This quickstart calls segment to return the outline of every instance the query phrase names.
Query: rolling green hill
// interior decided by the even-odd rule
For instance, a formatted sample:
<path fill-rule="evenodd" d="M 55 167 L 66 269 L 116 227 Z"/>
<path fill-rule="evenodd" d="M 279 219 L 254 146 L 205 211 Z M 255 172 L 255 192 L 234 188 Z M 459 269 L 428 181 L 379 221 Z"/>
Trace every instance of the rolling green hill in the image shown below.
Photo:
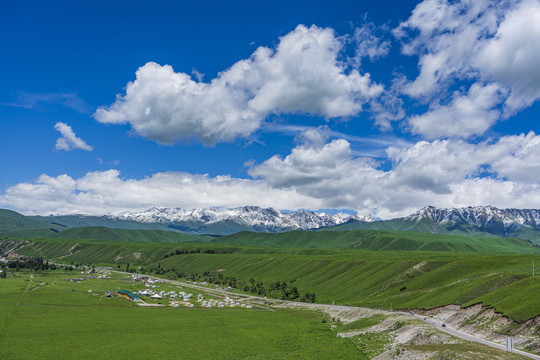
<path fill-rule="evenodd" d="M 59 225 L 53 224 L 35 219 L 30 218 L 14 211 L 4 209 L 0 209 L 0 236 L 12 236 L 23 233 L 40 234 L 47 236 L 55 233 L 64 229 L 64 227 Z"/>
<path fill-rule="evenodd" d="M 207 271 L 211 273 L 235 277 L 246 282 L 251 278 L 267 284 L 271 281 L 286 281 L 295 285 L 301 291 L 314 291 L 319 302 L 344 304 L 389 309 L 433 308 L 451 304 L 466 306 L 481 302 L 519 322 L 540 315 L 540 302 L 535 294 L 540 288 L 540 277 L 531 277 L 533 261 L 540 262 L 540 255 L 500 255 L 441 253 L 377 252 L 359 250 L 333 255 L 265 254 L 197 254 L 172 256 L 160 261 L 160 266 L 166 270 L 171 269 L 200 274 Z"/>
<path fill-rule="evenodd" d="M 39 256 L 66 264 L 120 265 L 143 266 L 147 268 L 163 268 L 166 276 L 175 276 L 169 270 L 201 274 L 205 272 L 236 277 L 239 282 L 253 278 L 268 285 L 272 281 L 285 281 L 298 287 L 301 294 L 306 291 L 315 292 L 319 302 L 345 304 L 390 309 L 432 308 L 450 304 L 469 305 L 480 302 L 497 310 L 518 321 L 524 321 L 540 314 L 540 302 L 535 294 L 540 290 L 540 277 L 532 277 L 532 262 L 540 263 L 540 255 L 505 254 L 446 251 L 431 252 L 417 251 L 374 251 L 355 249 L 349 250 L 235 246 L 212 243 L 161 243 L 50 239 L 29 240 L 0 240 L 0 248 L 13 249 L 14 243 L 19 243 L 17 253 L 33 256 Z M 187 251 L 197 248 L 197 253 L 174 255 L 179 249 Z"/>
<path fill-rule="evenodd" d="M 92 227 L 83 227 L 71 228 L 55 234 L 52 238 L 65 239 L 82 239 L 86 240 L 90 239 L 99 240 L 121 241 L 138 242 L 182 242 L 197 241 L 202 242 L 214 239 L 210 236 L 188 235 L 172 231 L 154 230 L 129 230 L 94 226 Z"/>
<path fill-rule="evenodd" d="M 306 248 L 325 248 L 381 250 L 434 251 L 480 252 L 489 253 L 497 252 L 516 253 L 540 253 L 540 248 L 524 240 L 511 238 L 492 238 L 442 235 L 417 232 L 399 231 L 356 230 L 352 231 L 295 231 L 276 234 L 243 232 L 214 239 L 214 243 L 234 245 L 291 247 Z"/>
<path fill-rule="evenodd" d="M 502 237 L 500 238 L 511 237 L 528 240 L 540 246 L 540 230 L 528 227 L 513 227 L 506 232 L 499 223 L 494 224 L 488 229 L 482 229 L 476 226 L 464 223 L 448 224 L 439 224 L 434 229 L 434 224 L 432 220 L 426 218 L 422 219 L 397 218 L 390 220 L 370 222 L 365 222 L 353 220 L 343 224 L 332 227 L 323 228 L 316 231 L 336 231 L 359 230 L 383 230 L 410 231 L 428 233 L 435 233 L 445 235 L 470 236 L 491 238 Z"/>
<path fill-rule="evenodd" d="M 67 228 L 78 227 L 86 227 L 101 226 L 110 228 L 114 228 L 132 230 L 162 230 L 175 231 L 174 229 L 170 228 L 165 225 L 157 223 L 141 223 L 134 221 L 122 220 L 105 216 L 72 215 L 62 215 L 60 216 L 29 216 L 29 218 L 56 225 L 60 225 Z"/>
<path fill-rule="evenodd" d="M 26 216 L 10 210 L 0 209 L 0 236 L 8 237 L 31 238 L 87 239 L 121 241 L 152 242 L 165 242 L 208 241 L 213 240 L 212 236 L 187 235 L 163 225 L 157 224 L 143 224 L 131 221 L 122 221 L 104 217 L 87 217 L 79 215 L 62 216 L 54 217 Z M 82 226 L 96 223 L 102 223 L 113 226 Z"/>
<path fill-rule="evenodd" d="M 102 227 L 77 227 L 58 230 L 44 227 L 40 220 L 28 218 L 5 210 L 0 217 L 7 228 L 14 232 L 45 236 L 49 234 L 47 239 L 12 238 L 0 239 L 0 252 L 14 252 L 30 256 L 39 256 L 64 264 L 122 265 L 142 266 L 148 269 L 162 269 L 173 278 L 177 272 L 222 274 L 236 277 L 240 283 L 253 278 L 258 282 L 284 281 L 295 284 L 301 292 L 316 292 L 318 301 L 382 308 L 431 308 L 451 304 L 469 305 L 480 302 L 493 307 L 516 321 L 524 321 L 540 314 L 540 303 L 535 295 L 540 289 L 540 278 L 531 276 L 532 261 L 540 265 L 540 248 L 522 239 L 439 235 L 419 232 L 383 230 L 325 231 L 298 231 L 276 234 L 243 232 L 218 238 L 206 236 L 187 235 L 176 232 L 157 230 L 130 230 Z"/>
<path fill-rule="evenodd" d="M 8 251 L 14 251 L 20 254 L 30 256 L 39 256 L 68 264 L 72 262 L 83 264 L 91 263 L 97 265 L 126 265 L 127 263 L 141 265 L 147 265 L 155 262 L 177 250 L 189 251 L 196 249 L 203 252 L 210 249 L 216 252 L 224 252 L 231 253 L 239 251 L 238 247 L 220 245 L 208 243 L 198 243 L 190 242 L 186 243 L 172 242 L 135 242 L 117 241 L 58 239 L 0 239 L 0 258 Z M 246 247 L 245 251 L 262 251 L 259 249 L 253 250 Z M 285 252 L 290 251 L 285 248 Z"/>
<path fill-rule="evenodd" d="M 332 227 L 323 228 L 318 231 L 333 231 L 356 230 L 383 230 L 406 231 L 410 231 L 434 234 L 433 221 L 426 219 L 422 219 L 418 221 L 412 221 L 406 218 L 395 219 L 382 221 L 368 222 L 357 221 L 353 220 L 343 224 Z M 436 230 L 438 234 L 448 235 L 469 236 L 494 238 L 499 236 L 482 231 L 480 231 L 469 225 L 465 224 L 461 224 L 448 228 L 441 227 Z"/>

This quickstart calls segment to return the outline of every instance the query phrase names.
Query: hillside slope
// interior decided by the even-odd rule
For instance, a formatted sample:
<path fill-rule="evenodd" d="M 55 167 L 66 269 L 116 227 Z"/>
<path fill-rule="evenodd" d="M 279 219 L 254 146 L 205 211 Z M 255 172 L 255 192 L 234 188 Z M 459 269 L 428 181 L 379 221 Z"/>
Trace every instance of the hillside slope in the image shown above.
<path fill-rule="evenodd" d="M 286 247 L 307 248 L 324 248 L 355 249 L 395 251 L 401 250 L 414 251 L 437 251 L 499 253 L 540 253 L 540 248 L 524 240 L 512 238 L 480 238 L 465 236 L 455 236 L 403 231 L 354 230 L 350 231 L 297 231 L 275 234 L 243 232 L 214 239 L 213 243 L 233 245 Z"/>
<path fill-rule="evenodd" d="M 0 209 L 0 236 L 11 236 L 26 232 L 40 234 L 51 235 L 64 229 L 64 227 L 59 225 L 46 222 L 31 218 L 10 210 Z"/>
<path fill-rule="evenodd" d="M 470 305 L 479 302 L 492 307 L 519 322 L 540 315 L 540 302 L 536 295 L 540 289 L 540 276 L 532 277 L 532 262 L 540 263 L 540 255 L 487 254 L 443 251 L 431 252 L 349 250 L 236 247 L 211 243 L 156 243 L 55 239 L 51 240 L 0 240 L 0 248 L 31 256 L 41 256 L 65 264 L 121 265 L 124 269 L 127 264 L 162 270 L 162 275 L 175 279 L 177 272 L 233 276 L 240 282 L 246 283 L 253 279 L 268 286 L 270 282 L 283 281 L 298 287 L 301 294 L 306 291 L 315 292 L 319 302 L 345 304 L 389 309 L 434 308 L 450 304 Z"/>
<path fill-rule="evenodd" d="M 103 227 L 99 226 L 81 227 L 67 229 L 52 236 L 50 238 L 65 239 L 81 239 L 86 240 L 91 239 L 98 240 L 132 242 L 186 242 L 195 241 L 202 242 L 212 240 L 210 236 L 190 235 L 182 234 L 177 232 L 158 230 L 129 230 Z"/>
<path fill-rule="evenodd" d="M 60 225 L 67 228 L 76 227 L 105 226 L 103 227 L 133 230 L 164 230 L 175 231 L 169 228 L 165 225 L 157 223 L 143 223 L 135 221 L 119 219 L 109 216 L 70 215 L 58 215 L 56 216 L 28 216 L 28 218 L 37 220 L 55 225 Z"/>

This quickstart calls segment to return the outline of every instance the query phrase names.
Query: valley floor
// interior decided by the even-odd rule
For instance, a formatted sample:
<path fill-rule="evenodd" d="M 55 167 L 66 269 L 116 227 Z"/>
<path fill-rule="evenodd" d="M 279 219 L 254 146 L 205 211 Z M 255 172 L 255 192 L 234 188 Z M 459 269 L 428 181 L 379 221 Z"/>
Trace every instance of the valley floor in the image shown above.
<path fill-rule="evenodd" d="M 193 308 L 173 308 L 169 306 L 141 307 L 121 297 L 106 297 L 106 290 L 127 289 L 134 292 L 145 286 L 133 281 L 131 275 L 110 272 L 110 277 L 72 271 L 56 271 L 45 272 L 18 271 L 15 275 L 0 280 L 0 359 L 45 359 L 70 358 L 91 359 L 120 356 L 138 359 L 377 359 L 411 358 L 421 355 L 431 359 L 441 359 L 456 356 L 465 359 L 525 359 L 522 355 L 509 353 L 466 341 L 444 333 L 408 315 L 378 310 L 315 304 L 311 305 L 250 297 L 250 302 L 261 307 L 250 309 L 208 309 L 197 305 Z M 205 288 L 199 288 L 163 279 L 157 286 L 166 291 L 173 289 L 192 292 L 208 298 L 218 299 L 220 294 Z M 169 305 L 164 298 L 161 305 Z"/>
<path fill-rule="evenodd" d="M 492 329 L 484 327 L 484 331 L 477 331 L 476 327 L 471 325 L 470 319 L 473 315 L 480 322 L 487 319 L 488 315 L 500 319 L 504 317 L 480 306 L 475 306 L 473 311 L 455 306 L 444 307 L 437 310 L 425 311 L 423 316 L 413 312 L 393 311 L 338 305 L 306 303 L 263 298 L 249 295 L 240 295 L 236 293 L 216 290 L 208 287 L 177 281 L 158 278 L 162 281 L 204 291 L 226 294 L 232 297 L 249 299 L 250 303 L 274 309 L 299 309 L 320 312 L 327 315 L 322 315 L 332 330 L 337 331 L 337 336 L 355 340 L 361 343 L 366 335 L 386 337 L 386 342 L 378 343 L 369 353 L 378 354 L 377 359 L 393 359 L 403 351 L 408 354 L 406 358 L 411 359 L 417 355 L 421 358 L 437 359 L 437 354 L 448 352 L 458 344 L 465 347 L 468 352 L 476 354 L 474 358 L 482 359 L 484 354 L 491 354 L 486 359 L 499 358 L 498 350 L 502 350 L 506 356 L 518 355 L 533 359 L 540 360 L 540 355 L 536 355 L 529 352 L 513 349 L 512 354 L 508 353 L 504 344 L 507 337 L 497 333 Z M 529 337 L 519 336 L 516 342 L 520 347 L 534 347 L 537 351 L 540 344 L 540 340 Z M 347 324 L 365 321 L 370 325 L 369 319 L 376 319 L 374 325 L 357 330 Z M 439 350 L 437 347 L 422 349 L 425 345 L 439 345 Z M 496 350 L 487 350 L 485 346 L 491 347 Z M 452 345 L 447 349 L 440 345 Z M 466 347 L 462 340 L 469 342 Z M 469 313 L 463 316 L 464 311 Z M 348 331 L 342 332 L 345 327 Z M 472 345 L 476 343 L 481 345 Z"/>

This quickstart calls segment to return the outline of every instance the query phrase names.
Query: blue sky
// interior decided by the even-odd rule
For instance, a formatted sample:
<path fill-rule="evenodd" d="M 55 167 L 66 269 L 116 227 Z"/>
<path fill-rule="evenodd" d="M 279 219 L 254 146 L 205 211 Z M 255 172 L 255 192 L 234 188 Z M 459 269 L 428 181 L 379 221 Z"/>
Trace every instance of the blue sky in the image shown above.
<path fill-rule="evenodd" d="M 174 2 L 3 2 L 0 6 L 0 125 L 0 142 L 3 147 L 0 206 L 31 214 L 66 213 L 102 213 L 144 209 L 153 206 L 179 207 L 260 205 L 285 209 L 347 209 L 384 218 L 404 215 L 429 204 L 441 207 L 488 205 L 523 208 L 539 206 L 540 140 L 538 125 L 540 89 L 539 1 L 427 1 L 347 2 L 199 2 L 187 5 Z"/>

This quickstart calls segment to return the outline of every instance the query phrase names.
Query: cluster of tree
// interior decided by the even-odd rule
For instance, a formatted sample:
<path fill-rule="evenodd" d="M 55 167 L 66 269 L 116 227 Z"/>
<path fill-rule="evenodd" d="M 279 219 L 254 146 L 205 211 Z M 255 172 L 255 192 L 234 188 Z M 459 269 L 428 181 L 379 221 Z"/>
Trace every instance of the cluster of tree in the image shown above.
<path fill-rule="evenodd" d="M 207 271 L 202 274 L 196 273 L 187 274 L 182 272 L 180 277 L 188 280 L 200 282 L 206 282 L 210 284 L 214 284 L 222 286 L 229 286 L 233 288 L 237 288 L 237 279 L 232 276 L 226 276 L 221 273 L 217 274 L 213 274 Z"/>
<path fill-rule="evenodd" d="M 316 296 L 314 292 L 305 292 L 305 294 L 301 297 L 299 301 L 303 302 L 314 303 L 316 302 Z"/>
<path fill-rule="evenodd" d="M 29 269 L 37 271 L 50 270 L 54 270 L 58 268 L 55 264 L 51 264 L 46 260 L 41 257 L 30 257 L 28 258 L 22 258 L 12 261 L 8 262 L 8 268 L 17 270 L 20 269 Z"/>
<path fill-rule="evenodd" d="M 243 289 L 244 291 L 254 293 L 260 296 L 264 296 L 286 300 L 297 300 L 300 296 L 300 294 L 297 287 L 285 281 L 271 281 L 269 285 L 265 286 L 264 282 L 256 281 L 252 277 L 248 282 L 244 284 Z"/>
<path fill-rule="evenodd" d="M 128 264 L 127 262 L 125 270 L 124 268 L 123 271 L 131 273 L 143 272 L 143 270 L 138 270 L 138 268 L 132 267 L 131 268 L 129 262 Z M 118 269 L 122 270 L 122 266 L 119 264 L 117 265 Z"/>
<path fill-rule="evenodd" d="M 177 249 L 169 254 L 165 254 L 161 259 L 163 259 L 167 258 L 171 256 L 178 255 L 190 254 L 201 253 L 201 250 L 197 248 L 192 248 L 194 249 L 185 249 L 187 250 L 181 249 Z"/>
<path fill-rule="evenodd" d="M 190 249 L 177 249 L 174 251 L 168 254 L 163 255 L 162 259 L 168 258 L 168 257 L 176 255 L 195 254 L 203 253 L 212 254 L 230 254 L 233 252 L 230 250 L 225 249 L 221 250 L 207 249 L 202 251 L 198 248 L 194 248 Z"/>

